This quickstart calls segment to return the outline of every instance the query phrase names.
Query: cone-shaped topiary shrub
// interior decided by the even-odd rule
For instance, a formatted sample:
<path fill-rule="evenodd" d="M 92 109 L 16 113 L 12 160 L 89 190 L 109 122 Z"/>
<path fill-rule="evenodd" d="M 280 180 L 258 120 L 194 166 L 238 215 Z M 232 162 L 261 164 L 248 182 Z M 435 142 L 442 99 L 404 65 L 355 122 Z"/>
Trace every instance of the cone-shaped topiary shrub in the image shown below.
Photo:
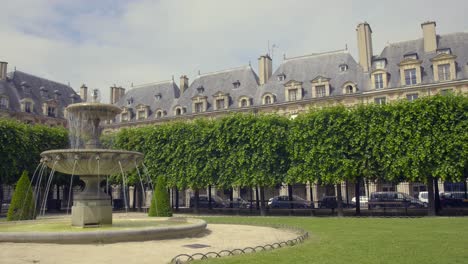
<path fill-rule="evenodd" d="M 151 216 L 168 217 L 172 216 L 172 210 L 170 206 L 169 199 L 169 195 L 166 188 L 166 180 L 164 176 L 159 176 L 155 187 L 151 204 L 148 215 Z"/>
<path fill-rule="evenodd" d="M 18 181 L 15 189 L 7 215 L 7 221 L 27 220 L 34 219 L 35 215 L 34 210 L 34 202 L 32 188 L 30 185 L 30 181 L 27 174 L 27 171 L 23 171 L 22 175 Z"/>

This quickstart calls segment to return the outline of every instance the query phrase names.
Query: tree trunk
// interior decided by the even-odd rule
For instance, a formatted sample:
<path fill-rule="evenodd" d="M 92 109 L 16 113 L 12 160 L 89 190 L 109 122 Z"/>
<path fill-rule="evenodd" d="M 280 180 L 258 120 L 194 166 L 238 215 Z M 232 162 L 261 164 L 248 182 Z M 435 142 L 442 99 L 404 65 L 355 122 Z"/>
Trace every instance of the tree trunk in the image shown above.
<path fill-rule="evenodd" d="M 357 177 L 356 179 L 355 186 L 355 196 L 356 208 L 355 212 L 357 216 L 361 215 L 360 206 L 360 185 L 361 177 Z"/>
<path fill-rule="evenodd" d="M 337 202 L 338 212 L 337 212 L 339 217 L 343 217 L 343 209 L 342 196 L 341 183 L 337 184 L 336 183 L 337 193 Z"/>
<path fill-rule="evenodd" d="M 210 211 L 212 208 L 212 200 L 211 189 L 211 185 L 209 185 L 208 188 L 208 207 Z"/>
<path fill-rule="evenodd" d="M 288 194 L 289 206 L 290 211 L 289 214 L 292 215 L 293 215 L 294 211 L 293 213 L 294 206 L 293 199 L 293 189 L 291 184 L 288 184 L 287 186 L 288 190 Z"/>
<path fill-rule="evenodd" d="M 313 209 L 315 208 L 313 194 L 313 190 L 312 183 L 309 183 L 309 191 L 310 195 L 311 207 Z"/>
<path fill-rule="evenodd" d="M 253 192 L 252 188 L 248 188 L 250 189 L 250 209 L 249 207 L 250 211 L 252 211 L 253 207 Z"/>
<path fill-rule="evenodd" d="M 1 181 L 1 178 L 0 181 L 0 215 L 2 211 L 3 198 L 4 194 L 3 189 L 3 185 Z"/>
<path fill-rule="evenodd" d="M 434 201 L 435 211 L 436 215 L 439 215 L 441 210 L 440 198 L 439 195 L 438 178 L 434 178 Z"/>
<path fill-rule="evenodd" d="M 179 191 L 177 187 L 175 187 L 175 210 L 178 211 L 179 209 Z"/>
<path fill-rule="evenodd" d="M 195 191 L 194 197 L 195 195 L 194 200 L 195 200 L 194 211 L 195 214 L 199 214 L 199 191 L 197 188 Z"/>
<path fill-rule="evenodd" d="M 260 210 L 261 216 L 266 216 L 265 204 L 264 193 L 264 187 L 262 187 L 264 186 L 260 187 Z"/>
<path fill-rule="evenodd" d="M 229 207 L 232 208 L 233 208 L 234 201 L 233 194 L 233 187 L 231 187 L 230 190 L 229 195 L 230 203 Z M 239 207 L 240 209 L 240 205 L 239 203 Z"/>
<path fill-rule="evenodd" d="M 428 199 L 428 216 L 435 216 L 436 214 L 435 210 L 434 195 L 434 181 L 432 176 L 429 176 L 427 180 Z"/>
<path fill-rule="evenodd" d="M 256 207 L 258 211 L 260 208 L 260 201 L 259 197 L 260 199 L 259 192 L 259 188 L 260 187 L 256 186 L 256 191 L 255 189 L 256 193 Z"/>

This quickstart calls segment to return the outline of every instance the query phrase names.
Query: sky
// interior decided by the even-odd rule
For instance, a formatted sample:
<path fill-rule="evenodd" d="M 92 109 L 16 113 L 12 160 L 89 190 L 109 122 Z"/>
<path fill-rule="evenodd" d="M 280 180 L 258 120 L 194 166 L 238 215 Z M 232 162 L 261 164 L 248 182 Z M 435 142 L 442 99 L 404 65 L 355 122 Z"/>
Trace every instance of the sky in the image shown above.
<path fill-rule="evenodd" d="M 70 85 L 77 91 L 82 84 L 101 91 L 102 102 L 109 102 L 109 87 L 115 84 L 129 89 L 133 85 L 169 80 L 174 77 L 177 84 L 182 74 L 187 75 L 191 82 L 197 75 L 251 64 L 256 71 L 258 56 L 268 53 L 272 56 L 274 69 L 282 62 L 284 56 L 292 57 L 347 48 L 357 61 L 356 25 L 365 21 L 371 24 L 374 54 L 379 54 L 387 43 L 422 38 L 421 23 L 429 20 L 437 22 L 436 33 L 468 32 L 468 20 L 465 13 L 468 8 L 468 0 L 385 0 L 330 0 L 326 1 L 310 0 L 238 0 L 234 1 L 220 0 L 98 0 L 0 0 L 0 61 L 8 62 L 8 71 L 18 70 Z"/>

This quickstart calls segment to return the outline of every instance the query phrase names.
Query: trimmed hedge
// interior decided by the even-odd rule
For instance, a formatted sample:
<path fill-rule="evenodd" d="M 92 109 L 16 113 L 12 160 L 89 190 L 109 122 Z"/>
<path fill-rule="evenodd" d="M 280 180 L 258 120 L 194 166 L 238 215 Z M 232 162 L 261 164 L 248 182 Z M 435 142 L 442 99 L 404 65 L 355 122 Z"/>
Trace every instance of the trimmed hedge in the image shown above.
<path fill-rule="evenodd" d="M 166 188 L 167 183 L 166 182 L 165 177 L 161 176 L 159 177 L 158 177 L 153 196 L 151 204 L 148 215 L 150 216 L 165 217 L 171 217 L 172 215 L 172 211 L 170 206 L 169 195 Z"/>
<path fill-rule="evenodd" d="M 30 220 L 35 218 L 33 193 L 27 171 L 23 171 L 23 173 L 16 185 L 15 191 L 13 196 L 11 202 L 7 215 L 7 221 Z"/>

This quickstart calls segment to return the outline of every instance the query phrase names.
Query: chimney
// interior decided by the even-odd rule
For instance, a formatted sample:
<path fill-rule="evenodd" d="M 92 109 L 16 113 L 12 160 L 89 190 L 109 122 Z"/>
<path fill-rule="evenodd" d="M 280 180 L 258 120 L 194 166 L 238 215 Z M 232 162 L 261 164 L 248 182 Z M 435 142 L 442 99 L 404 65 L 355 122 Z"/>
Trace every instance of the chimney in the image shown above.
<path fill-rule="evenodd" d="M 115 97 L 115 102 L 118 102 L 125 94 L 125 88 L 119 87 L 115 87 L 114 93 L 115 93 L 114 99 Z"/>
<path fill-rule="evenodd" d="M 88 91 L 88 87 L 84 84 L 80 87 L 80 95 L 81 99 L 83 102 L 87 102 Z"/>
<path fill-rule="evenodd" d="M 115 103 L 114 100 L 115 87 L 113 86 L 111 86 L 110 89 L 110 95 L 109 99 L 110 97 L 109 101 L 110 99 L 110 104 L 114 104 Z"/>
<path fill-rule="evenodd" d="M 272 60 L 268 54 L 264 55 L 262 55 L 258 60 L 259 73 L 260 85 L 262 85 L 266 83 L 272 74 Z"/>
<path fill-rule="evenodd" d="M 424 51 L 427 52 L 432 52 L 436 51 L 437 47 L 437 39 L 435 27 L 436 27 L 436 22 L 432 21 L 428 21 L 421 24 L 421 27 L 423 31 L 424 47 Z"/>
<path fill-rule="evenodd" d="M 6 80 L 7 76 L 7 64 L 9 63 L 0 61 L 0 80 Z"/>
<path fill-rule="evenodd" d="M 182 75 L 180 78 L 180 85 L 179 87 L 182 93 L 186 91 L 188 88 L 189 84 L 189 80 L 187 76 L 186 75 Z"/>
<path fill-rule="evenodd" d="M 372 44 L 372 31 L 370 25 L 366 22 L 359 24 L 356 29 L 357 35 L 358 45 L 359 63 L 365 72 L 368 72 L 371 67 L 373 53 Z"/>
<path fill-rule="evenodd" d="M 110 87 L 110 93 L 111 91 L 110 98 L 110 103 L 113 104 L 117 103 L 119 101 L 120 97 L 120 87 L 117 87 L 114 83 L 114 85 Z"/>

